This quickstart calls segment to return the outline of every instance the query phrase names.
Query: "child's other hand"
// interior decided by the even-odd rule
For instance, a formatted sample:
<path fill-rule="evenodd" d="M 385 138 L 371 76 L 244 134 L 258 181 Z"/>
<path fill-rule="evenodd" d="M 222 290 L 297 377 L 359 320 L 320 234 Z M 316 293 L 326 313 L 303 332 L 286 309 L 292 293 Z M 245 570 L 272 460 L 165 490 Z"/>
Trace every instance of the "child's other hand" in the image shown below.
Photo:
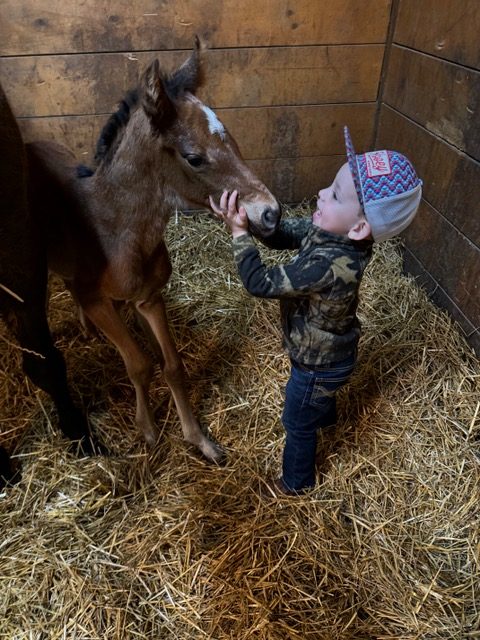
<path fill-rule="evenodd" d="M 209 196 L 210 205 L 213 211 L 219 219 L 223 221 L 230 230 L 233 237 L 241 235 L 248 231 L 248 220 L 245 208 L 241 206 L 237 210 L 237 203 L 238 193 L 235 189 L 230 195 L 228 191 L 224 191 L 220 199 L 218 207 L 211 196 Z"/>

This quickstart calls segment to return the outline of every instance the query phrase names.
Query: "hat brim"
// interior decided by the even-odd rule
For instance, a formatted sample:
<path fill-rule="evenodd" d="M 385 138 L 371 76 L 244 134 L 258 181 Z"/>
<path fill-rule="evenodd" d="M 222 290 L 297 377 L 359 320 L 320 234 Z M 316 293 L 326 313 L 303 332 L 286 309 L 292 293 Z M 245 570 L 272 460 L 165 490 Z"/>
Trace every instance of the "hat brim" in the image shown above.
<path fill-rule="evenodd" d="M 355 151 L 348 127 L 344 125 L 344 135 L 347 158 L 349 166 L 353 179 L 356 191 L 362 208 L 364 208 L 363 197 L 360 178 L 358 168 L 357 159 Z"/>

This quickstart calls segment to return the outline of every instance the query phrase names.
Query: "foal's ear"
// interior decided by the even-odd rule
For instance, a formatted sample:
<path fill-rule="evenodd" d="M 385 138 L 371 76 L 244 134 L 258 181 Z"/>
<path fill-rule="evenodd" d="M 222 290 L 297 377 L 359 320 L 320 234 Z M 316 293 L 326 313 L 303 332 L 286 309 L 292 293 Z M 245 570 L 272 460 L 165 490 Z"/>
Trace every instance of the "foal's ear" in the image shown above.
<path fill-rule="evenodd" d="M 177 71 L 175 71 L 167 81 L 169 90 L 174 97 L 176 97 L 186 92 L 194 94 L 203 83 L 202 57 L 206 47 L 204 43 L 200 41 L 199 37 L 195 35 L 195 48 L 190 56 Z"/>
<path fill-rule="evenodd" d="M 142 105 L 145 112 L 156 130 L 161 132 L 167 129 L 173 122 L 176 116 L 176 110 L 167 92 L 166 81 L 161 72 L 158 60 L 156 58 L 149 66 L 144 73 L 142 79 L 143 94 L 142 99 Z"/>

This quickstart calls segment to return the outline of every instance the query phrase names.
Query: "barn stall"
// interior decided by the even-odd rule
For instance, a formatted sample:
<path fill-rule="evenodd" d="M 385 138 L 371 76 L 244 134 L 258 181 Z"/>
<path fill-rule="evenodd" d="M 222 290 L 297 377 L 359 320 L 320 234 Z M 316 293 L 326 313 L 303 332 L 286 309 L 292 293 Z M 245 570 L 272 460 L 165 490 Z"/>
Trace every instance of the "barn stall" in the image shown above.
<path fill-rule="evenodd" d="M 21 375 L 19 351 L 6 331 L 1 331 L 2 440 L 22 466 L 22 481 L 1 493 L 2 555 L 0 621 L 1 638 L 259 638 L 272 639 L 339 638 L 479 638 L 479 451 L 480 396 L 478 359 L 479 294 L 478 133 L 479 62 L 476 41 L 480 19 L 476 1 L 363 1 L 234 3 L 230 2 L 2 2 L 0 78 L 26 140 L 49 139 L 68 145 L 82 163 L 90 163 L 100 127 L 154 55 L 169 69 L 187 56 L 196 32 L 208 42 L 205 85 L 200 94 L 235 135 L 246 159 L 283 203 L 289 204 L 284 215 L 308 215 L 317 187 L 328 183 L 344 160 L 342 125 L 348 123 L 357 148 L 394 147 L 411 157 L 425 183 L 421 210 L 404 240 L 379 244 L 362 285 L 360 315 L 364 329 L 357 372 L 340 397 L 340 420 L 335 433 L 325 433 L 319 446 L 326 461 L 319 470 L 318 487 L 306 497 L 264 503 L 257 494 L 263 480 L 278 471 L 284 440 L 279 418 L 289 363 L 281 350 L 277 304 L 248 297 L 237 279 L 226 232 L 205 213 L 173 216 L 167 234 L 174 270 L 166 292 L 171 324 L 189 376 L 192 402 L 203 423 L 228 452 L 226 467 L 211 467 L 183 442 L 174 406 L 159 371 L 152 386 L 161 436 L 154 450 L 145 448 L 134 428 L 134 396 L 119 355 L 103 338 L 82 333 L 72 301 L 60 282 L 52 277 L 49 316 L 55 341 L 64 354 L 75 399 L 88 413 L 94 431 L 111 451 L 110 457 L 74 458 L 58 434 L 52 402 Z M 265 260 L 282 260 L 288 256 L 264 252 Z M 434 306 L 419 282 L 448 313 Z"/>

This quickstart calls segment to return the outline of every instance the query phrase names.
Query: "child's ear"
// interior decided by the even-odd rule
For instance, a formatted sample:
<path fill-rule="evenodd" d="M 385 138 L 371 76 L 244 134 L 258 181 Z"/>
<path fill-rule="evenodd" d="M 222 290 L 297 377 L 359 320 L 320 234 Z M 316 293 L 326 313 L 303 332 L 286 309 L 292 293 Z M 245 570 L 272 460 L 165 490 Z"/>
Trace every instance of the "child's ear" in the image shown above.
<path fill-rule="evenodd" d="M 348 233 L 348 237 L 352 240 L 360 241 L 371 237 L 372 233 L 371 227 L 369 223 L 365 217 L 361 217 L 351 228 Z"/>

